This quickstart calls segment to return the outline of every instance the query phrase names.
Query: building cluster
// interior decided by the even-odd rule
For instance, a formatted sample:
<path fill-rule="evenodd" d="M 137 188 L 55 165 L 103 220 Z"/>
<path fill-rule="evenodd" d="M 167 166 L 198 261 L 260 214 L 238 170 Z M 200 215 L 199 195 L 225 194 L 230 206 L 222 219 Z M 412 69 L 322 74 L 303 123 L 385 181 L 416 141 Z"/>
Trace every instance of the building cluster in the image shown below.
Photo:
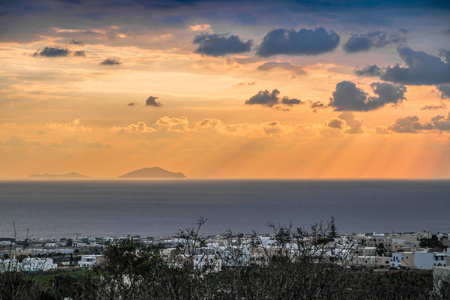
<path fill-rule="evenodd" d="M 242 234 L 233 236 L 225 235 L 210 236 L 200 240 L 190 240 L 179 237 L 156 237 L 142 238 L 138 236 L 132 237 L 144 244 L 157 246 L 163 258 L 174 264 L 183 263 L 174 259 L 176 257 L 190 257 L 197 268 L 208 266 L 215 270 L 225 267 L 232 267 L 248 265 L 263 265 L 267 262 L 267 258 L 281 251 L 290 258 L 294 259 L 296 255 L 309 255 L 317 257 L 327 257 L 348 268 L 358 269 L 371 267 L 388 269 L 409 268 L 430 270 L 434 268 L 450 269 L 450 257 L 449 234 L 432 234 L 425 232 L 416 233 L 378 234 L 350 234 L 328 239 L 324 242 L 318 243 L 305 237 L 300 241 L 285 237 L 285 241 L 280 241 L 280 236 L 272 235 L 246 235 Z M 90 237 L 80 238 L 47 239 L 33 239 L 22 241 L 6 238 L 0 238 L 0 272 L 9 270 L 32 271 L 45 271 L 54 269 L 77 268 L 90 268 L 103 261 L 102 253 L 104 248 L 111 243 L 115 243 L 125 238 L 107 237 L 94 238 Z M 439 248 L 433 248 L 427 247 L 426 241 L 438 242 Z"/>

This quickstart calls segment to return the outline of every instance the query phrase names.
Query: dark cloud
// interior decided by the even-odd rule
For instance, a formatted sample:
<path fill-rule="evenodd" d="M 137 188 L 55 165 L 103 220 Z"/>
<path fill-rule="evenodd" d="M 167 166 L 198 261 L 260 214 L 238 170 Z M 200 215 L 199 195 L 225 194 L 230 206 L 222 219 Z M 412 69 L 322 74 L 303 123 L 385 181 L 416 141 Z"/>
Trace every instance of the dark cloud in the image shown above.
<path fill-rule="evenodd" d="M 135 102 L 132 102 L 128 103 L 128 107 L 129 105 L 130 107 L 138 105 L 139 104 Z"/>
<path fill-rule="evenodd" d="M 405 99 L 404 95 L 407 87 L 378 82 L 370 84 L 373 91 L 377 96 L 373 97 L 369 97 L 368 94 L 359 88 L 352 82 L 346 81 L 342 81 L 336 85 L 336 89 L 330 99 L 329 106 L 335 107 L 335 111 L 371 111 L 382 107 L 387 104 L 397 104 L 401 102 Z"/>
<path fill-rule="evenodd" d="M 344 121 L 339 119 L 334 119 L 330 121 L 329 121 L 327 125 L 328 127 L 336 129 L 342 129 L 344 125 Z"/>
<path fill-rule="evenodd" d="M 418 116 L 410 116 L 402 118 L 397 119 L 395 123 L 388 126 L 387 131 L 399 133 L 416 133 L 424 131 L 434 130 L 445 131 L 450 131 L 450 112 L 449 115 L 446 117 L 439 115 L 431 119 L 431 123 L 420 123 Z"/>
<path fill-rule="evenodd" d="M 435 129 L 437 129 L 441 131 L 450 131 L 450 112 L 446 119 L 444 116 L 437 116 L 431 119 L 431 121 L 433 124 Z"/>
<path fill-rule="evenodd" d="M 441 98 L 444 99 L 450 98 L 450 84 L 445 84 L 437 86 L 437 88 L 441 93 Z"/>
<path fill-rule="evenodd" d="M 63 57 L 68 56 L 70 52 L 69 50 L 65 48 L 55 47 L 46 47 L 42 50 L 39 50 L 34 53 L 33 56 L 37 56 L 54 57 Z"/>
<path fill-rule="evenodd" d="M 68 44 L 79 45 L 81 46 L 84 45 L 83 41 L 79 41 L 73 40 Z"/>
<path fill-rule="evenodd" d="M 254 104 L 258 104 L 263 106 L 272 107 L 278 110 L 289 111 L 288 108 L 281 106 L 283 105 L 291 107 L 295 105 L 305 104 L 300 99 L 290 98 L 286 96 L 281 99 L 278 97 L 280 93 L 276 88 L 271 92 L 267 91 L 269 90 L 260 91 L 245 102 L 245 104 L 253 105 Z"/>
<path fill-rule="evenodd" d="M 407 34 L 409 31 L 408 30 L 404 28 L 401 28 L 397 30 L 404 34 Z"/>
<path fill-rule="evenodd" d="M 356 75 L 361 76 L 376 77 L 381 75 L 381 69 L 376 65 L 370 65 L 362 69 L 355 69 L 355 71 L 354 71 Z"/>
<path fill-rule="evenodd" d="M 344 51 L 347 53 L 352 53 L 369 51 L 372 47 L 373 48 L 383 47 L 393 41 L 388 37 L 386 32 L 376 31 L 367 33 L 361 34 L 356 35 L 356 34 L 352 35 L 349 39 L 343 46 Z"/>
<path fill-rule="evenodd" d="M 79 50 L 81 51 L 76 51 L 72 54 L 75 56 L 81 57 L 85 57 L 86 55 L 85 51 L 83 50 Z"/>
<path fill-rule="evenodd" d="M 438 105 L 427 105 L 421 108 L 421 110 L 432 110 L 445 109 L 447 107 L 445 103 L 441 103 Z"/>
<path fill-rule="evenodd" d="M 238 83 L 232 86 L 236 87 L 251 86 L 256 84 L 256 82 L 242 82 Z"/>
<path fill-rule="evenodd" d="M 274 89 L 271 93 L 267 90 L 263 91 L 259 91 L 258 94 L 257 94 L 253 96 L 244 103 L 247 104 L 252 105 L 256 104 L 259 104 L 265 106 L 271 107 L 275 105 L 276 104 L 278 104 L 279 100 L 278 95 L 281 93 L 276 89 Z"/>
<path fill-rule="evenodd" d="M 307 101 L 310 103 L 310 107 L 314 110 L 312 111 L 316 113 L 318 109 L 327 108 L 327 105 L 326 105 L 322 102 L 318 100 L 316 101 Z"/>
<path fill-rule="evenodd" d="M 234 35 L 229 36 L 226 34 L 212 34 L 205 33 L 198 35 L 194 38 L 193 43 L 199 45 L 198 50 L 197 48 L 196 53 L 217 57 L 222 56 L 229 54 L 235 54 L 242 53 L 250 51 L 253 41 L 249 40 L 246 42 L 241 41 L 239 37 Z"/>
<path fill-rule="evenodd" d="M 146 101 L 146 106 L 148 106 L 159 107 L 163 105 L 161 103 L 156 101 L 157 98 L 158 100 L 158 97 L 150 96 Z"/>
<path fill-rule="evenodd" d="M 320 101 L 310 101 L 311 105 L 310 103 L 311 108 L 325 108 L 326 106 L 325 104 Z"/>
<path fill-rule="evenodd" d="M 294 105 L 303 104 L 303 102 L 301 100 L 293 98 L 291 99 L 286 96 L 284 97 L 283 97 L 280 103 L 285 105 L 292 106 Z"/>
<path fill-rule="evenodd" d="M 284 62 L 266 62 L 258 67 L 257 69 L 263 71 L 268 71 L 277 68 L 288 70 L 298 75 L 305 75 L 306 73 L 301 67 L 290 64 L 292 63 Z"/>
<path fill-rule="evenodd" d="M 416 116 L 410 116 L 406 117 L 397 119 L 395 123 L 387 127 L 387 130 L 392 132 L 401 133 L 415 133 L 422 130 L 429 130 L 433 129 L 433 125 L 429 123 L 425 124 L 421 124 L 418 117 Z"/>
<path fill-rule="evenodd" d="M 403 67 L 397 64 L 393 67 L 387 67 L 381 76 L 381 79 L 397 83 L 413 85 L 436 85 L 446 83 L 450 83 L 450 62 L 445 62 L 438 57 L 426 53 L 422 51 L 415 51 L 409 47 L 398 47 L 397 50 L 400 56 L 404 61 L 407 66 Z"/>
<path fill-rule="evenodd" d="M 339 35 L 332 31 L 328 31 L 321 27 L 313 30 L 303 28 L 298 31 L 285 29 L 277 29 L 273 30 L 266 35 L 257 50 L 257 54 L 263 57 L 267 57 L 280 54 L 291 55 L 317 55 L 329 52 L 334 51 L 338 45 L 340 40 Z"/>
<path fill-rule="evenodd" d="M 105 59 L 102 63 L 101 61 L 100 65 L 118 65 L 122 64 L 122 63 L 119 58 L 109 58 Z"/>

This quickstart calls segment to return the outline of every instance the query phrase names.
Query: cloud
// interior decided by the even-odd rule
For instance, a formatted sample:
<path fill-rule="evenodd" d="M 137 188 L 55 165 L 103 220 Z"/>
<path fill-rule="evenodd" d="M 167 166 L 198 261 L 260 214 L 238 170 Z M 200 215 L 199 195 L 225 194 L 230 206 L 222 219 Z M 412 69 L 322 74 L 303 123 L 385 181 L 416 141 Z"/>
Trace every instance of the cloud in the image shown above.
<path fill-rule="evenodd" d="M 278 121 L 270 121 L 272 122 L 267 122 L 263 124 L 263 128 L 266 134 L 270 135 L 277 134 L 281 134 L 286 132 L 284 126 Z"/>
<path fill-rule="evenodd" d="M 130 107 L 138 105 L 139 104 L 135 102 L 132 102 L 128 103 L 128 107 L 129 105 Z"/>
<path fill-rule="evenodd" d="M 327 31 L 322 26 L 313 30 L 303 28 L 298 31 L 285 29 L 277 29 L 273 30 L 266 35 L 257 50 L 257 54 L 262 57 L 267 57 L 280 54 L 291 55 L 317 55 L 329 52 L 334 51 L 338 45 L 340 40 L 339 35 L 332 31 Z"/>
<path fill-rule="evenodd" d="M 376 65 L 370 65 L 362 69 L 356 69 L 355 68 L 354 73 L 359 76 L 364 76 L 375 77 L 380 76 L 382 72 L 380 68 Z"/>
<path fill-rule="evenodd" d="M 342 112 L 338 117 L 339 119 L 344 120 L 349 128 L 345 131 L 346 133 L 353 134 L 357 134 L 364 133 L 363 127 L 364 123 L 360 120 L 356 118 L 352 112 Z"/>
<path fill-rule="evenodd" d="M 194 25 L 190 25 L 189 28 L 193 31 L 206 31 L 211 33 L 212 32 L 211 27 L 211 25 L 207 24 L 198 24 Z"/>
<path fill-rule="evenodd" d="M 342 120 L 336 119 L 332 119 L 334 120 L 329 121 L 327 125 L 328 127 L 336 129 L 342 129 L 345 124 L 346 123 Z"/>
<path fill-rule="evenodd" d="M 406 117 L 397 119 L 395 123 L 387 127 L 387 130 L 392 132 L 401 133 L 415 133 L 422 130 L 429 130 L 433 129 L 433 125 L 429 123 L 428 123 L 424 125 L 419 122 L 419 118 L 416 116 L 410 116 Z"/>
<path fill-rule="evenodd" d="M 197 122 L 194 127 L 196 131 L 222 131 L 226 130 L 226 125 L 220 120 L 212 118 L 205 118 L 202 120 Z"/>
<path fill-rule="evenodd" d="M 445 84 L 437 86 L 437 88 L 441 93 L 441 98 L 444 99 L 450 98 L 450 84 Z"/>
<path fill-rule="evenodd" d="M 205 33 L 196 36 L 193 41 L 194 44 L 198 44 L 199 46 L 195 52 L 197 53 L 215 57 L 222 56 L 229 54 L 235 54 L 242 53 L 250 51 L 253 41 L 249 40 L 245 42 L 241 41 L 239 37 L 235 35 L 228 36 L 227 34 L 211 34 Z"/>
<path fill-rule="evenodd" d="M 245 102 L 245 104 L 252 105 L 258 104 L 263 106 L 272 107 L 276 109 L 286 111 L 290 109 L 282 106 L 283 105 L 291 107 L 294 105 L 304 104 L 304 102 L 298 99 L 292 98 L 285 96 L 281 99 L 278 97 L 280 93 L 276 88 L 271 92 L 267 91 L 269 90 L 260 91 Z"/>
<path fill-rule="evenodd" d="M 388 44 L 393 43 L 404 42 L 404 38 L 394 35 L 388 36 L 386 32 L 378 31 L 373 31 L 368 33 L 360 34 L 353 34 L 349 39 L 343 46 L 344 52 L 349 53 L 366 52 L 373 48 L 378 48 L 383 47 Z"/>
<path fill-rule="evenodd" d="M 159 98 L 158 97 L 150 96 L 146 101 L 146 106 L 160 107 L 163 105 L 159 102 L 155 100 Z"/>
<path fill-rule="evenodd" d="M 82 41 L 71 40 L 73 41 L 69 42 L 69 44 L 78 45 L 83 46 L 84 44 L 84 42 Z"/>
<path fill-rule="evenodd" d="M 240 87 L 247 86 L 251 86 L 256 84 L 256 82 L 242 82 L 238 83 L 232 86 L 235 87 Z"/>
<path fill-rule="evenodd" d="M 188 120 L 186 117 L 172 118 L 165 116 L 159 119 L 158 119 L 156 123 L 154 124 L 157 126 L 161 129 L 166 131 L 179 132 L 187 131 L 189 130 L 188 125 Z"/>
<path fill-rule="evenodd" d="M 226 124 L 222 121 L 217 119 L 211 118 L 206 118 L 195 123 L 195 130 L 199 132 L 216 132 L 227 135 L 232 136 L 271 136 L 276 135 L 285 134 L 293 130 L 287 126 L 283 125 L 278 121 L 273 121 L 262 123 L 248 123 Z"/>
<path fill-rule="evenodd" d="M 350 134 L 359 134 L 364 133 L 364 123 L 363 121 L 356 118 L 352 112 L 344 112 L 339 115 L 337 119 L 333 119 L 328 122 L 327 125 L 328 127 L 341 130 L 346 130 L 343 132 Z"/>
<path fill-rule="evenodd" d="M 336 89 L 330 99 L 329 106 L 334 107 L 336 111 L 371 111 L 382 107 L 385 105 L 390 103 L 394 105 L 400 103 L 405 99 L 404 95 L 407 87 L 385 83 L 375 82 L 371 84 L 372 91 L 378 96 L 369 96 L 364 91 L 359 88 L 352 82 L 346 81 L 342 81 L 336 85 Z"/>
<path fill-rule="evenodd" d="M 410 85 L 437 85 L 445 83 L 450 83 L 450 62 L 445 62 L 438 57 L 426 53 L 422 51 L 415 51 L 409 47 L 397 47 L 397 51 L 404 62 L 407 65 L 403 67 L 398 64 L 392 67 L 387 67 L 380 78 L 383 80 L 398 83 Z"/>
<path fill-rule="evenodd" d="M 123 135 L 131 133 L 151 133 L 157 131 L 156 129 L 146 125 L 146 123 L 142 122 L 138 122 L 138 123 L 129 125 L 124 127 L 113 127 L 113 131 L 114 130 L 119 132 L 119 135 Z"/>
<path fill-rule="evenodd" d="M 418 116 L 409 116 L 397 119 L 394 124 L 389 125 L 386 129 L 387 132 L 404 133 L 416 133 L 424 131 L 434 130 L 443 131 L 450 131 L 450 112 L 449 115 L 446 117 L 439 115 L 431 119 L 431 123 L 420 123 Z"/>
<path fill-rule="evenodd" d="M 276 89 L 274 89 L 271 93 L 267 90 L 263 91 L 259 91 L 258 94 L 257 94 L 253 96 L 244 103 L 247 104 L 252 105 L 256 104 L 259 104 L 265 106 L 271 107 L 278 103 L 279 101 L 278 95 L 281 93 Z"/>
<path fill-rule="evenodd" d="M 421 108 L 421 110 L 430 110 L 445 109 L 447 107 L 445 103 L 441 103 L 438 105 L 427 105 Z"/>
<path fill-rule="evenodd" d="M 439 55 L 443 58 L 445 62 L 450 63 L 450 51 L 444 50 L 446 49 L 442 49 L 439 51 Z"/>
<path fill-rule="evenodd" d="M 431 119 L 431 121 L 433 124 L 435 129 L 437 129 L 441 131 L 450 131 L 450 112 L 446 119 L 444 116 L 437 116 Z"/>
<path fill-rule="evenodd" d="M 64 57 L 69 55 L 70 51 L 69 49 L 59 47 L 55 46 L 57 47 L 46 47 L 42 50 L 40 50 L 36 51 L 33 55 L 34 57 L 38 56 L 51 57 Z"/>
<path fill-rule="evenodd" d="M 313 110 L 313 112 L 317 112 L 317 109 L 327 108 L 327 105 L 326 105 L 322 102 L 319 100 L 315 101 L 308 101 L 310 104 L 310 106 Z"/>
<path fill-rule="evenodd" d="M 67 123 L 48 123 L 47 122 L 46 127 L 53 130 L 63 130 L 75 132 L 91 132 L 92 128 L 80 125 L 81 121 L 79 119 L 75 119 L 71 122 Z"/>
<path fill-rule="evenodd" d="M 81 51 L 76 51 L 72 54 L 75 56 L 80 57 L 85 57 L 86 55 L 85 51 L 83 50 L 79 50 Z"/>
<path fill-rule="evenodd" d="M 301 100 L 293 98 L 291 99 L 286 96 L 285 97 L 284 96 L 280 102 L 282 104 L 290 106 L 301 104 L 303 104 L 303 102 Z"/>
<path fill-rule="evenodd" d="M 305 75 L 306 73 L 301 67 L 293 65 L 287 62 L 266 62 L 258 67 L 257 69 L 263 71 L 268 71 L 277 68 L 283 69 L 291 71 L 295 74 L 300 75 Z"/>
<path fill-rule="evenodd" d="M 105 59 L 102 63 L 101 61 L 100 65 L 118 65 L 122 64 L 122 63 L 119 58 L 109 58 Z"/>

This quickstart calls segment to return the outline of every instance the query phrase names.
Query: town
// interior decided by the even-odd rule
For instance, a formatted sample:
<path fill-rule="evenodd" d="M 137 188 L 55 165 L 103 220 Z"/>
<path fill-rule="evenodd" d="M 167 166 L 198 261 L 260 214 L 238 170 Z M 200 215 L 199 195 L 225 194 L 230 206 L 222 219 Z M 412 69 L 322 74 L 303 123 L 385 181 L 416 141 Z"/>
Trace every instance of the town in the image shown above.
<path fill-rule="evenodd" d="M 95 237 L 83 236 L 79 233 L 63 238 L 33 238 L 27 233 L 25 238 L 0 238 L 0 300 L 4 294 L 7 300 L 19 292 L 20 298 L 37 299 L 44 297 L 51 299 L 252 299 L 260 299 L 262 294 L 267 299 L 314 299 L 314 294 L 321 299 L 377 299 L 381 295 L 385 295 L 383 299 L 397 299 L 400 294 L 408 299 L 446 299 L 449 291 L 450 267 L 449 233 L 415 232 L 393 233 L 338 234 L 333 219 L 327 224 L 317 223 L 307 230 L 290 226 L 278 226 L 268 223 L 272 233 L 233 233 L 229 231 L 223 234 L 206 236 L 201 234 L 201 227 L 207 220 L 200 218 L 196 227 L 180 230 L 177 235 L 168 237 L 115 236 Z"/>
<path fill-rule="evenodd" d="M 450 233 L 435 233 L 425 232 L 347 234 L 334 237 L 326 241 L 323 254 L 330 256 L 339 256 L 338 262 L 345 267 L 355 269 L 369 268 L 381 270 L 393 270 L 403 268 L 408 268 L 422 270 L 434 270 L 450 273 L 450 251 L 449 243 Z M 163 258 L 169 259 L 189 242 L 186 238 L 178 236 L 168 237 L 143 237 L 139 236 L 119 237 L 77 237 L 57 238 L 36 238 L 19 241 L 12 238 L 0 237 L 0 271 L 32 271 L 65 270 L 80 268 L 91 268 L 102 262 L 103 257 L 102 253 L 107 246 L 128 238 L 139 241 L 145 245 L 151 245 L 158 248 Z M 201 243 L 195 245 L 195 251 L 189 254 L 193 255 L 198 262 L 197 267 L 202 267 L 207 260 L 201 258 L 208 256 L 209 262 L 213 258 L 220 261 L 220 265 L 229 264 L 226 259 L 229 255 L 230 247 L 234 249 L 239 246 L 239 259 L 232 261 L 242 265 L 263 264 L 261 248 L 267 253 L 274 253 L 283 247 L 294 253 L 298 251 L 298 242 L 287 240 L 284 245 L 280 245 L 279 237 L 275 234 L 239 234 L 235 235 L 229 234 L 207 236 L 201 239 Z M 255 241 L 257 241 L 259 251 L 255 251 Z"/>

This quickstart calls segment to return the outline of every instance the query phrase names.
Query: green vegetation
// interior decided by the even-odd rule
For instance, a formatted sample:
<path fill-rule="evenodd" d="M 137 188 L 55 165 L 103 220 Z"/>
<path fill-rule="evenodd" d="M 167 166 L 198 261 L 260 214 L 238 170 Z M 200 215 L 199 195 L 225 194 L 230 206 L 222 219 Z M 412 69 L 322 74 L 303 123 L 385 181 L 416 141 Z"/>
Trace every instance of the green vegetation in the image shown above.
<path fill-rule="evenodd" d="M 444 249 L 444 245 L 443 244 L 434 233 L 431 238 L 422 238 L 419 245 L 420 247 L 424 247 L 432 249 L 437 251 L 441 251 Z"/>

